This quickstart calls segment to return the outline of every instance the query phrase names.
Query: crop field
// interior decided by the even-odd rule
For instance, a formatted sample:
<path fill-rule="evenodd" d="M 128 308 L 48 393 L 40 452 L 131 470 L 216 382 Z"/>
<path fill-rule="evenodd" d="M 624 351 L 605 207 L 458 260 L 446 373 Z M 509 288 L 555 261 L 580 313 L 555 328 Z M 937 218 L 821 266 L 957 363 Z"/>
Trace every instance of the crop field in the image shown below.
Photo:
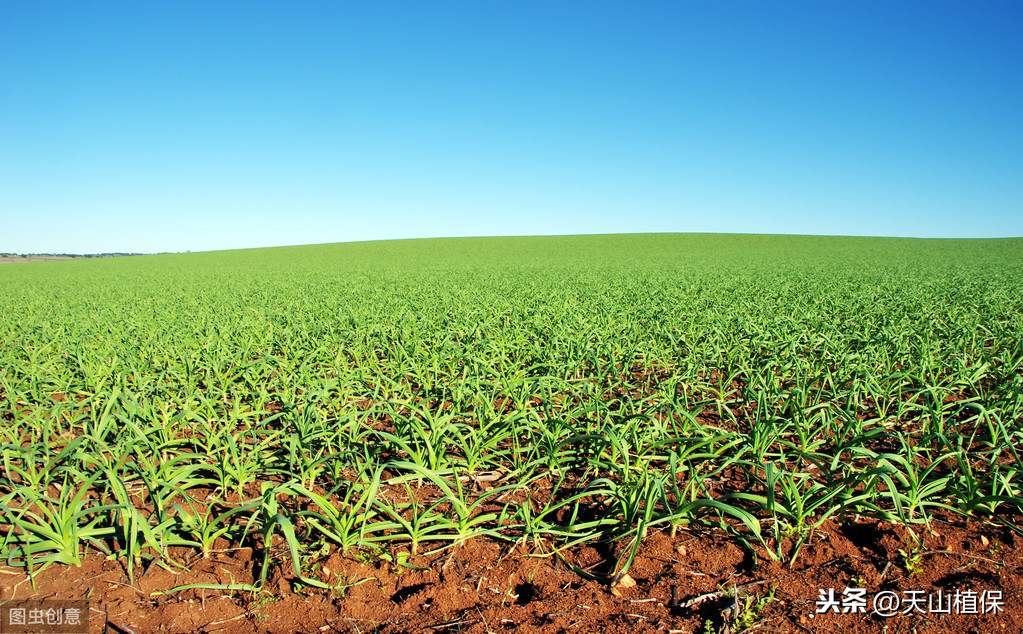
<path fill-rule="evenodd" d="M 600 236 L 415 240 L 3 265 L 0 273 L 0 598 L 89 599 L 92 631 L 514 631 L 841 631 L 1023 629 L 1023 466 L 1023 239 L 953 240 L 727 235 L 615 235 Z M 830 609 L 828 589 L 848 608 L 846 588 L 866 590 L 866 611 Z M 886 591 L 902 598 L 898 615 L 880 615 L 871 601 Z"/>

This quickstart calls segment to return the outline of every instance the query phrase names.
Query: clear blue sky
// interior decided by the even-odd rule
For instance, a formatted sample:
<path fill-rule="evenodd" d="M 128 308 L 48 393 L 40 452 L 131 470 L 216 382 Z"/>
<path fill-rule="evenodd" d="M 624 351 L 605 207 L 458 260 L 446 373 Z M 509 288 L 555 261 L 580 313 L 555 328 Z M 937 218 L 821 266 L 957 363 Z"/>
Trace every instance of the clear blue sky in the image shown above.
<path fill-rule="evenodd" d="M 832 2 L 702 1 L 642 2 L 189 2 L 37 1 L 0 2 L 0 252 L 184 251 L 410 237 L 635 232 L 735 232 L 959 237 L 1022 236 L 1023 228 L 1023 2 L 1011 1 Z"/>

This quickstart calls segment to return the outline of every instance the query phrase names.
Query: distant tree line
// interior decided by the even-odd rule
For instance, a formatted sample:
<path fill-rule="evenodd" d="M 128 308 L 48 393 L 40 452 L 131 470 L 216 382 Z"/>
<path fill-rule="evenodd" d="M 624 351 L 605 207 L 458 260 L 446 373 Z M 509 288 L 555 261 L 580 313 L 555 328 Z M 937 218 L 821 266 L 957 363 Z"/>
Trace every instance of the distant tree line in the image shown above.
<path fill-rule="evenodd" d="M 102 258 L 145 255 L 149 255 L 145 253 L 137 253 L 115 252 L 113 253 L 83 254 L 61 253 L 29 253 L 25 254 L 15 253 L 0 253 L 0 257 L 20 257 L 24 258 L 37 257 L 78 258 Z"/>

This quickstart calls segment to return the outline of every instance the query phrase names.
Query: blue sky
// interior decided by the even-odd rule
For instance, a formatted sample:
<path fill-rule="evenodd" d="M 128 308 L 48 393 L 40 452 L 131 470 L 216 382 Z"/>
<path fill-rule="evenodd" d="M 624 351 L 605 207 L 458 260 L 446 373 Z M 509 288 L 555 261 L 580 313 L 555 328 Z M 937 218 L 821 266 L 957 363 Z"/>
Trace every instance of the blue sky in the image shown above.
<path fill-rule="evenodd" d="M 954 237 L 1023 237 L 1023 2 L 732 2 L 129 2 L 0 2 L 0 252 L 187 251 L 411 237 L 649 232 L 727 232 Z"/>

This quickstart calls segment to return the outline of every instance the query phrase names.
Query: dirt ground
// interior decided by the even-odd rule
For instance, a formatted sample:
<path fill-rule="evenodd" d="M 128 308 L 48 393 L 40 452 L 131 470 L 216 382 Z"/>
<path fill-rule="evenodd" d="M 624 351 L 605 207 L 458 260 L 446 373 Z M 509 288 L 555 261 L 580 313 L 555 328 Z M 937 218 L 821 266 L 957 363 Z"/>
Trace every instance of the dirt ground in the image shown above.
<path fill-rule="evenodd" d="M 32 262 L 49 261 L 66 260 L 73 259 L 69 257 L 51 256 L 29 256 L 25 257 L 19 256 L 0 256 L 0 264 Z"/>
<path fill-rule="evenodd" d="M 375 552 L 325 553 L 305 574 L 344 588 L 328 591 L 294 585 L 286 546 L 272 546 L 279 553 L 264 594 L 196 588 L 165 595 L 153 593 L 188 584 L 252 584 L 258 563 L 248 548 L 219 551 L 205 559 L 192 553 L 178 553 L 187 569 L 173 572 L 157 565 L 137 569 L 133 586 L 122 564 L 93 552 L 80 567 L 52 567 L 37 575 L 34 587 L 19 569 L 0 568 L 2 599 L 89 599 L 91 632 L 477 632 L 743 632 L 1023 632 L 1023 538 L 1007 529 L 949 517 L 918 530 L 924 543 L 917 547 L 904 527 L 863 519 L 830 520 L 814 533 L 792 566 L 771 559 L 760 545 L 751 550 L 719 529 L 695 528 L 649 532 L 627 576 L 614 585 L 585 578 L 585 573 L 608 578 L 628 543 L 580 547 L 553 557 L 547 544 L 511 544 L 480 538 L 434 554 L 409 557 L 410 567 L 397 566 Z"/>

